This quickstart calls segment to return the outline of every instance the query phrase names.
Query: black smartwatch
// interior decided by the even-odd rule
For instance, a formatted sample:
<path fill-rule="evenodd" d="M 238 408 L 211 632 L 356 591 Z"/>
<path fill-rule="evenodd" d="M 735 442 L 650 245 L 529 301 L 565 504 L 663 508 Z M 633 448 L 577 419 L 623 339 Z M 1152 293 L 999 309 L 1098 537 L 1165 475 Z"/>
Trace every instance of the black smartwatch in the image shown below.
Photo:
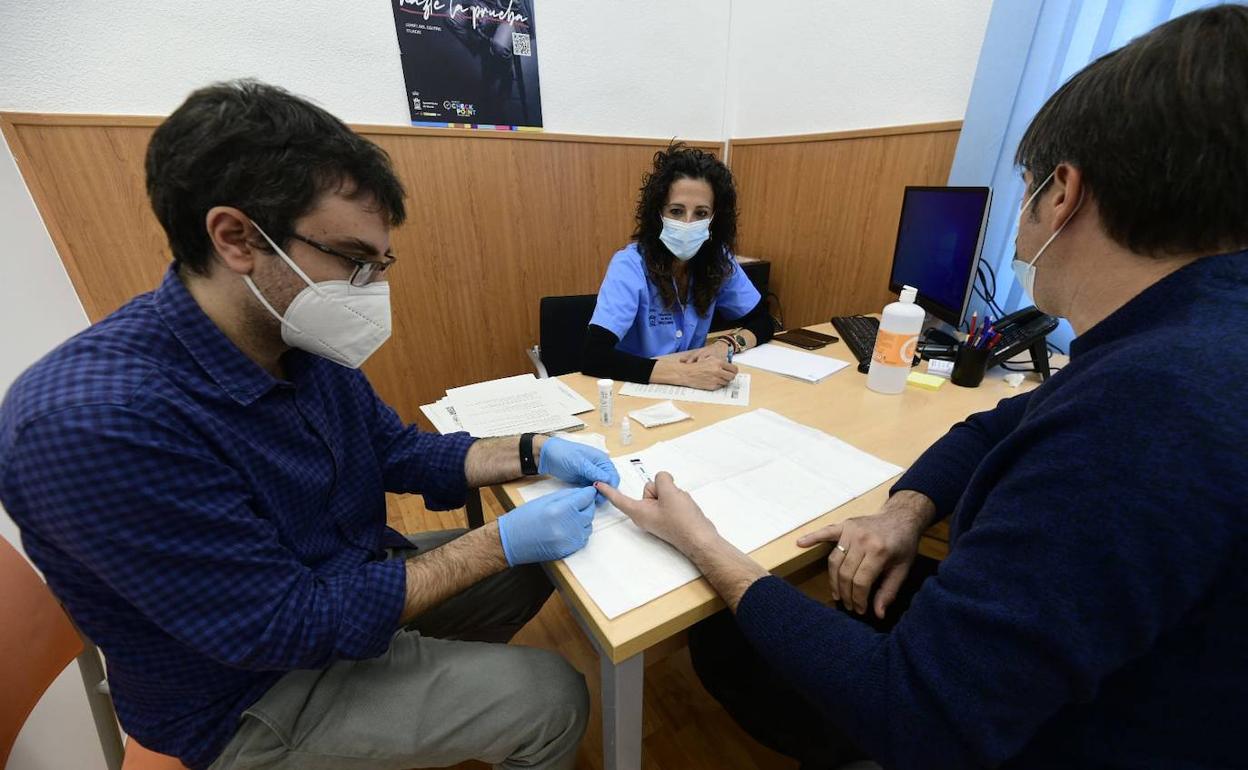
<path fill-rule="evenodd" d="M 526 476 L 538 475 L 538 465 L 534 456 L 533 443 L 535 433 L 525 433 L 521 435 L 519 443 L 519 450 L 521 470 L 522 474 Z"/>

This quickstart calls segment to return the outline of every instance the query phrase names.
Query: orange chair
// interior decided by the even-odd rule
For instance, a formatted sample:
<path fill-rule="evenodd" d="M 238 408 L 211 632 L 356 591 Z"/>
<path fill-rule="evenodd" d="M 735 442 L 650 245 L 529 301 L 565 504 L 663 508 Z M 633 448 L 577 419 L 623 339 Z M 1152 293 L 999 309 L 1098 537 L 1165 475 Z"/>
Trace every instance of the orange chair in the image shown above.
<path fill-rule="evenodd" d="M 67 615 L 35 571 L 7 540 L 0 538 L 0 693 L 5 694 L 0 700 L 0 767 L 4 767 L 21 728 L 43 693 L 76 656 L 89 655 L 98 669 L 99 661 L 94 648 L 84 642 Z M 150 751 L 129 740 L 121 770 L 186 770 L 177 759 Z M 101 735 L 102 743 L 120 745 L 120 737 L 114 720 L 107 728 L 97 712 L 96 717 L 97 729 L 112 730 L 112 736 Z"/>

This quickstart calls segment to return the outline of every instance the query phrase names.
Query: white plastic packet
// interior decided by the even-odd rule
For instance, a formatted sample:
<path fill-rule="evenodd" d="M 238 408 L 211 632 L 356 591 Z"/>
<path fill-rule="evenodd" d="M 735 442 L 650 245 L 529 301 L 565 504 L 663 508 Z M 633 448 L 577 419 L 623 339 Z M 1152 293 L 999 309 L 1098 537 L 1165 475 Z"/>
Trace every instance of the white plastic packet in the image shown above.
<path fill-rule="evenodd" d="M 691 419 L 690 415 L 676 407 L 670 399 L 639 410 L 629 411 L 629 416 L 647 428 L 674 423 L 687 419 Z"/>

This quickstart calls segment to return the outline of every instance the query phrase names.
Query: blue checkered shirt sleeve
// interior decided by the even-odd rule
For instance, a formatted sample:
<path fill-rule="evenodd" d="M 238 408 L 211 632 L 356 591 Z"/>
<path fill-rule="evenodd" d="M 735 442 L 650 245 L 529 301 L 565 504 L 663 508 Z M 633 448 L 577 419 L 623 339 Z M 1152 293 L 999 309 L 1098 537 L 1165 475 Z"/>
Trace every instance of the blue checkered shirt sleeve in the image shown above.
<path fill-rule="evenodd" d="M 300 562 L 282 543 L 272 523 L 252 510 L 248 487 L 237 471 L 214 456 L 183 429 L 121 405 L 90 405 L 60 410 L 29 423 L 20 434 L 4 486 L 25 498 L 20 504 L 41 511 L 46 536 L 170 635 L 198 652 L 229 666 L 259 671 L 322 667 L 338 658 L 363 659 L 381 655 L 397 627 L 405 597 L 405 573 L 402 561 L 371 561 L 340 574 L 320 575 Z"/>
<path fill-rule="evenodd" d="M 367 389 L 366 397 L 372 399 L 374 416 L 373 437 L 374 448 L 382 465 L 384 483 L 387 490 L 393 492 L 421 494 L 428 510 L 450 510 L 464 506 L 468 488 L 465 472 L 467 452 L 476 439 L 464 432 L 441 435 L 420 430 L 415 424 L 405 426 L 395 410 L 379 398 L 363 375 L 358 374 L 355 387 Z"/>

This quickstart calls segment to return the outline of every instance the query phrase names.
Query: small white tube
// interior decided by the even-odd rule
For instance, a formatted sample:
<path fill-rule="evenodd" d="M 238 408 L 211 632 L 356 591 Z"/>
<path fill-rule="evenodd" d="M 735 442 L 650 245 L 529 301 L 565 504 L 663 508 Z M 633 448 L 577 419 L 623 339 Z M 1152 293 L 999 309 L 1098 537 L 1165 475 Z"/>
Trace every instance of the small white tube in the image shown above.
<path fill-rule="evenodd" d="M 631 422 L 628 416 L 623 416 L 621 420 L 619 437 L 621 445 L 626 446 L 631 445 L 632 441 Z"/>
<path fill-rule="evenodd" d="M 606 426 L 612 425 L 613 415 L 613 390 L 614 382 L 610 379 L 599 379 L 597 382 L 599 393 L 599 408 L 601 423 Z"/>

